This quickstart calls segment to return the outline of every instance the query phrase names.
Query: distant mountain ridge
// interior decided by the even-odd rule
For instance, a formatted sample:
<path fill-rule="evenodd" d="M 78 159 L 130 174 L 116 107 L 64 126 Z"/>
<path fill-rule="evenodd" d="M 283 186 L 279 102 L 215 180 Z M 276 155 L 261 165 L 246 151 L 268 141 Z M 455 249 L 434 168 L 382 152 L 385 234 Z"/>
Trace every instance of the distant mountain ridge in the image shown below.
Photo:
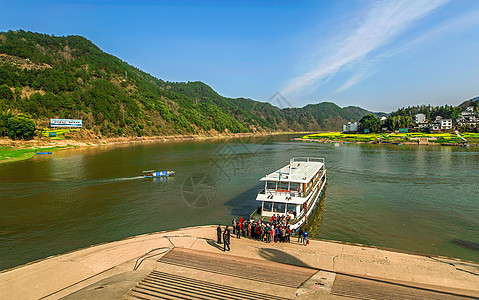
<path fill-rule="evenodd" d="M 48 127 L 49 118 L 81 118 L 85 127 L 105 136 L 114 136 L 188 134 L 216 132 L 293 131 L 317 131 L 340 130 L 342 124 L 351 121 L 357 121 L 363 116 L 372 112 L 353 106 L 342 108 L 331 102 L 325 102 L 307 105 L 301 108 L 279 108 L 267 102 L 260 102 L 244 98 L 228 98 L 220 95 L 207 85 L 201 82 L 167 82 L 152 76 L 103 51 L 84 37 L 78 36 L 58 37 L 20 30 L 0 33 L 0 86 L 7 87 L 11 90 L 11 96 L 8 89 L 3 89 L 5 96 L 0 92 L 0 109 L 29 115 L 42 127 Z"/>
<path fill-rule="evenodd" d="M 459 105 L 460 107 L 465 108 L 469 106 L 479 106 L 479 96 L 478 96 L 471 99 L 467 100 L 463 102 Z"/>

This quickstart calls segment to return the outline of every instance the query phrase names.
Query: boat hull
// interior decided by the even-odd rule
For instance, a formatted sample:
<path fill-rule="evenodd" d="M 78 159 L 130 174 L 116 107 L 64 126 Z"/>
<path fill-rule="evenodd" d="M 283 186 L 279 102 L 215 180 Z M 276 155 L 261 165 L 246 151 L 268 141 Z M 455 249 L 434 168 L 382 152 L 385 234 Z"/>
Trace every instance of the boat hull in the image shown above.
<path fill-rule="evenodd" d="M 144 178 L 150 178 L 167 177 L 172 175 L 176 172 L 172 171 L 161 171 L 159 172 L 153 172 L 153 173 L 148 175 L 144 175 Z"/>
<path fill-rule="evenodd" d="M 290 229 L 294 232 L 295 232 L 304 225 L 307 221 L 314 213 L 324 192 L 327 179 L 325 178 L 320 188 L 317 196 L 315 200 L 314 198 L 314 203 L 310 208 L 303 216 L 299 221 L 295 223 L 291 225 L 290 224 Z"/>

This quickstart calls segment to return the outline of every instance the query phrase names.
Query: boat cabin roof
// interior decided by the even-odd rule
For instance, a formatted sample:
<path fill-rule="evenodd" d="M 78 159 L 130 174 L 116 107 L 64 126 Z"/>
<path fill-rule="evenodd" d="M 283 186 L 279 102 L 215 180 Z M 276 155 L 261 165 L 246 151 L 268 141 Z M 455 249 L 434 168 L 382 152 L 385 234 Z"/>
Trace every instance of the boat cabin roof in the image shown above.
<path fill-rule="evenodd" d="M 143 173 L 152 173 L 156 171 L 153 170 L 149 170 L 147 171 L 143 171 Z"/>
<path fill-rule="evenodd" d="M 324 162 L 312 161 L 291 161 L 293 162 L 279 169 L 272 173 L 267 175 L 260 180 L 265 181 L 276 181 L 287 182 L 308 183 L 320 169 L 324 166 Z"/>

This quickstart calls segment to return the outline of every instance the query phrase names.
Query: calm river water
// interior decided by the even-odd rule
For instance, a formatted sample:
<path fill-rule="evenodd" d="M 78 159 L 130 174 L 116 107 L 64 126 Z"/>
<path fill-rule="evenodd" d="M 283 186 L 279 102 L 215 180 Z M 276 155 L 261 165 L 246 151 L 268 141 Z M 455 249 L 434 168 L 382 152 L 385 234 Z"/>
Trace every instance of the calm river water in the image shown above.
<path fill-rule="evenodd" d="M 38 259 L 91 245 L 146 233 L 196 225 L 223 223 L 228 225 L 233 217 L 248 216 L 256 206 L 255 197 L 261 186 L 258 179 L 286 164 L 292 156 L 325 157 L 328 171 L 328 182 L 326 194 L 311 226 L 315 237 L 381 246 L 479 261 L 479 171 L 479 148 L 358 145 L 343 145 L 338 147 L 328 144 L 293 142 L 291 134 L 278 136 L 202 142 L 183 142 L 121 146 L 111 146 L 60 151 L 48 156 L 38 156 L 30 160 L 0 165 L 0 270 L 12 267 Z M 175 176 L 166 180 L 141 178 L 141 172 L 148 169 L 177 171 Z"/>

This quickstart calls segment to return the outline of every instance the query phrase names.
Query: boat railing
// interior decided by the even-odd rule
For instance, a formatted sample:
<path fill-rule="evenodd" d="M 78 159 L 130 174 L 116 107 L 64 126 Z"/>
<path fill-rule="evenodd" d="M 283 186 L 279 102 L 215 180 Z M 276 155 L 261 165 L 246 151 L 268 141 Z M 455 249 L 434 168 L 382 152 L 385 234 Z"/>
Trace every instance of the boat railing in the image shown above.
<path fill-rule="evenodd" d="M 324 164 L 325 163 L 325 159 L 323 158 L 305 157 L 293 157 L 291 160 L 292 163 L 297 162 L 320 162 Z"/>
<path fill-rule="evenodd" d="M 318 178 L 314 180 L 313 184 L 311 184 L 311 186 L 306 189 L 306 192 L 304 197 L 307 197 L 314 189 L 318 183 L 318 182 L 322 181 L 325 174 L 325 170 L 323 170 Z"/>
<path fill-rule="evenodd" d="M 262 206 L 258 206 L 250 215 L 250 220 L 256 220 L 261 219 L 261 212 Z M 257 217 L 260 216 L 260 218 Z"/>
<path fill-rule="evenodd" d="M 320 181 L 324 180 L 323 177 L 324 179 L 325 170 L 323 170 L 318 178 L 314 180 L 312 185 L 311 186 L 307 188 L 306 192 L 294 190 L 269 189 L 265 190 L 263 189 L 259 191 L 259 194 L 264 194 L 274 196 L 280 196 L 301 197 L 308 197 L 309 195 L 314 189 Z"/>
<path fill-rule="evenodd" d="M 303 207 L 303 209 L 300 214 L 293 219 L 292 219 L 290 224 L 293 225 L 295 224 L 302 219 L 302 218 L 310 209 L 313 204 L 314 206 L 316 201 L 315 200 L 309 202 L 306 207 Z M 312 196 L 313 199 L 318 196 L 316 195 L 321 192 L 323 183 L 321 180 L 320 186 L 316 189 L 315 193 L 316 194 Z"/>
<path fill-rule="evenodd" d="M 281 196 L 300 197 L 304 197 L 305 193 L 296 191 L 286 190 L 267 190 L 261 189 L 258 194 L 262 194 L 274 196 Z"/>
<path fill-rule="evenodd" d="M 310 210 L 311 206 L 315 205 L 316 200 L 312 201 L 309 201 L 309 202 L 306 207 L 303 207 L 303 209 L 300 214 L 291 220 L 290 224 L 293 225 L 300 221 L 306 213 Z M 318 188 L 315 193 L 317 194 L 313 195 L 313 198 L 318 196 L 317 195 L 321 190 L 321 188 Z"/>

